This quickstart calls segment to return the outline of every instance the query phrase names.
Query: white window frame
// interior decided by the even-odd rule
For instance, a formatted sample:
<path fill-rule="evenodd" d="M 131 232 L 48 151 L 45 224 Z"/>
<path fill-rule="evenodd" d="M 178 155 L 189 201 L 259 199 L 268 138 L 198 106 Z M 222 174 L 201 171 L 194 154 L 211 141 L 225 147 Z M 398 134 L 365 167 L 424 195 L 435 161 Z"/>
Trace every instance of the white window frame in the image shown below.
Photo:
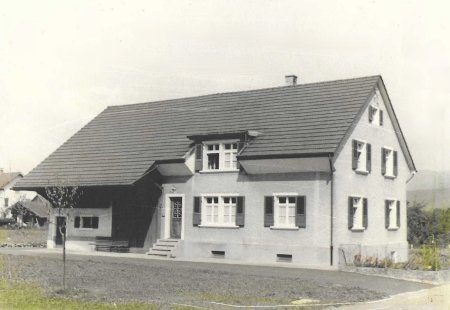
<path fill-rule="evenodd" d="M 100 226 L 100 216 L 96 215 L 88 214 L 82 214 L 84 215 L 77 214 L 79 215 L 74 215 L 74 229 L 79 230 L 98 230 Z M 84 227 L 83 228 L 84 218 L 93 218 L 96 217 L 98 218 L 98 227 L 96 228 L 90 227 L 92 228 Z M 76 228 L 75 225 L 75 219 L 76 217 L 80 217 L 80 227 Z"/>
<path fill-rule="evenodd" d="M 273 194 L 274 198 L 274 224 L 275 225 L 270 228 L 289 229 L 298 229 L 295 222 L 296 212 L 297 212 L 296 207 L 296 197 L 300 195 L 297 193 L 275 193 Z M 294 198 L 294 222 L 291 224 L 284 222 L 286 223 L 281 223 L 280 220 L 280 204 L 279 199 L 281 198 Z M 288 213 L 287 213 L 285 217 L 289 217 Z M 286 212 L 288 212 L 286 208 Z"/>
<path fill-rule="evenodd" d="M 361 153 L 357 160 L 357 166 L 356 171 L 359 172 L 364 173 L 368 173 L 367 166 L 367 142 L 363 140 L 356 140 L 357 144 L 357 152 Z"/>
<path fill-rule="evenodd" d="M 371 113 L 371 120 L 372 118 L 371 124 L 376 125 L 374 126 L 379 126 L 380 124 L 380 108 L 375 104 L 371 104 L 368 112 Z"/>
<path fill-rule="evenodd" d="M 395 177 L 394 172 L 394 149 L 390 147 L 383 146 L 383 147 L 385 150 L 384 154 L 385 158 L 386 172 L 384 176 L 393 178 Z"/>
<path fill-rule="evenodd" d="M 387 229 L 390 230 L 398 230 L 399 228 L 397 225 L 397 201 L 399 201 L 391 198 L 387 198 L 386 201 L 388 201 L 389 205 L 389 225 Z"/>
<path fill-rule="evenodd" d="M 364 214 L 363 207 L 364 209 L 363 201 L 365 197 L 358 195 L 351 195 L 353 208 L 357 210 L 353 212 L 353 225 L 351 229 L 351 230 L 356 231 L 360 231 L 365 230 L 364 223 L 363 224 L 364 218 L 363 212 Z"/>
<path fill-rule="evenodd" d="M 220 141 L 207 141 L 203 142 L 203 168 L 202 172 L 210 172 L 231 171 L 240 171 L 237 167 L 237 161 L 236 156 L 238 152 L 238 140 L 222 140 Z M 215 153 L 219 154 L 219 165 L 218 169 L 208 169 L 208 154 L 213 154 L 211 153 Z M 230 160 L 231 166 L 225 169 L 225 158 L 226 154 L 231 154 Z M 236 149 L 232 149 L 228 150 L 225 149 L 225 144 L 236 144 Z M 208 150 L 208 145 L 219 145 L 219 151 L 213 150 Z M 233 168 L 233 162 L 236 163 Z"/>
<path fill-rule="evenodd" d="M 201 195 L 201 223 L 198 227 L 210 227 L 231 228 L 240 228 L 236 225 L 237 207 L 237 199 L 240 195 L 236 193 L 221 193 L 219 194 L 205 194 Z M 218 197 L 218 221 L 216 222 L 212 221 L 208 222 L 207 219 L 207 207 L 206 198 L 213 198 Z M 231 221 L 225 222 L 225 208 L 226 206 L 224 202 L 224 198 L 235 198 L 236 202 L 234 206 L 234 222 L 232 219 L 233 217 L 231 212 Z"/>

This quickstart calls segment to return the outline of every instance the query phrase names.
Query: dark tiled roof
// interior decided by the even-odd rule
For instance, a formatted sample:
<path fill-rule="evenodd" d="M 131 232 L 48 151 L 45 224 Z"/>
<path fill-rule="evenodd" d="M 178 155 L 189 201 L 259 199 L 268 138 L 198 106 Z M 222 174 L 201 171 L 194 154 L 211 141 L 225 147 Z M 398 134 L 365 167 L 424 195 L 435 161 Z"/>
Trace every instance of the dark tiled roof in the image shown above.
<path fill-rule="evenodd" d="M 8 207 L 12 209 L 16 208 L 20 208 L 20 206 L 28 210 L 33 213 L 39 217 L 43 218 L 47 218 L 49 217 L 49 213 L 51 209 L 51 205 L 40 200 L 34 201 L 27 199 L 22 201 L 17 202 L 10 207 Z"/>
<path fill-rule="evenodd" d="M 17 177 L 23 175 L 19 172 L 12 172 L 10 173 L 0 173 L 0 189 L 2 189 Z"/>
<path fill-rule="evenodd" d="M 236 132 L 248 130 L 256 130 L 261 133 L 240 155 L 244 156 L 301 154 L 303 155 L 334 152 L 360 110 L 379 81 L 381 76 L 361 78 L 238 92 L 215 94 L 203 96 L 136 104 L 108 107 L 35 168 L 18 184 L 17 188 L 29 188 L 47 186 L 57 177 L 67 183 L 89 186 L 102 185 L 122 185 L 131 184 L 141 177 L 155 161 L 180 158 L 187 152 L 192 142 L 186 136 L 211 132 Z"/>

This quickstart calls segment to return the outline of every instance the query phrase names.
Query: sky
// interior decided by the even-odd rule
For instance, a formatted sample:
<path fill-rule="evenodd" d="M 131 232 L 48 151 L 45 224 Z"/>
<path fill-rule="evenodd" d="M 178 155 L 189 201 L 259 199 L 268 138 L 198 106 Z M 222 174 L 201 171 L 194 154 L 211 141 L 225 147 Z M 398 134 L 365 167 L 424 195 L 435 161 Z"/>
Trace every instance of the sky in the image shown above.
<path fill-rule="evenodd" d="M 418 170 L 450 170 L 450 17 L 450 3 L 443 1 L 213 1 L 4 1 L 0 0 L 0 153 L 0 168 L 27 173 L 105 108 L 110 105 L 126 104 L 223 92 L 283 86 L 285 74 L 297 74 L 300 84 L 381 74 Z"/>

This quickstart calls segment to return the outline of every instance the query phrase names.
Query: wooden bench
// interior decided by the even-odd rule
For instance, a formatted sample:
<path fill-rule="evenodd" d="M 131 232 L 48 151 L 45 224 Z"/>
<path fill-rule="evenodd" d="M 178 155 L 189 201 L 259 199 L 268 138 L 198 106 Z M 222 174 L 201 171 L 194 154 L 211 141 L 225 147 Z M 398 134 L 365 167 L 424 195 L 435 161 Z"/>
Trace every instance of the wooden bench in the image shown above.
<path fill-rule="evenodd" d="M 95 246 L 95 250 L 97 251 L 114 252 L 128 252 L 129 250 L 129 245 L 128 241 L 121 241 L 113 240 L 109 237 L 96 237 L 95 243 L 93 245 Z"/>

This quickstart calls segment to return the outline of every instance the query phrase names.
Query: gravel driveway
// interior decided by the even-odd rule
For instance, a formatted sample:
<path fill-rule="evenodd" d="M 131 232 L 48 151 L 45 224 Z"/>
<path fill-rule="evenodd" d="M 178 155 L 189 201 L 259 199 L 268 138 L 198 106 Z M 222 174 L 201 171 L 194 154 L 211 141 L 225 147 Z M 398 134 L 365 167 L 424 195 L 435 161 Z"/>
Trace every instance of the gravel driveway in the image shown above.
<path fill-rule="evenodd" d="M 219 304 L 250 305 L 267 305 L 288 304 L 299 299 L 312 299 L 322 303 L 340 303 L 355 302 L 379 299 L 395 294 L 429 288 L 430 285 L 393 279 L 332 271 L 220 264 L 184 262 L 178 261 L 146 259 L 91 256 L 69 254 L 67 266 L 67 285 L 74 293 L 75 298 L 91 299 L 117 302 L 126 301 L 136 301 L 155 302 L 167 307 L 176 303 L 194 305 L 208 308 L 225 307 Z M 62 265 L 60 256 L 56 253 L 51 255 L 21 255 L 21 251 L 16 251 L 13 255 L 2 252 L 6 261 L 7 269 L 12 271 L 16 276 L 27 281 L 37 282 L 54 292 L 61 287 L 61 279 Z"/>

